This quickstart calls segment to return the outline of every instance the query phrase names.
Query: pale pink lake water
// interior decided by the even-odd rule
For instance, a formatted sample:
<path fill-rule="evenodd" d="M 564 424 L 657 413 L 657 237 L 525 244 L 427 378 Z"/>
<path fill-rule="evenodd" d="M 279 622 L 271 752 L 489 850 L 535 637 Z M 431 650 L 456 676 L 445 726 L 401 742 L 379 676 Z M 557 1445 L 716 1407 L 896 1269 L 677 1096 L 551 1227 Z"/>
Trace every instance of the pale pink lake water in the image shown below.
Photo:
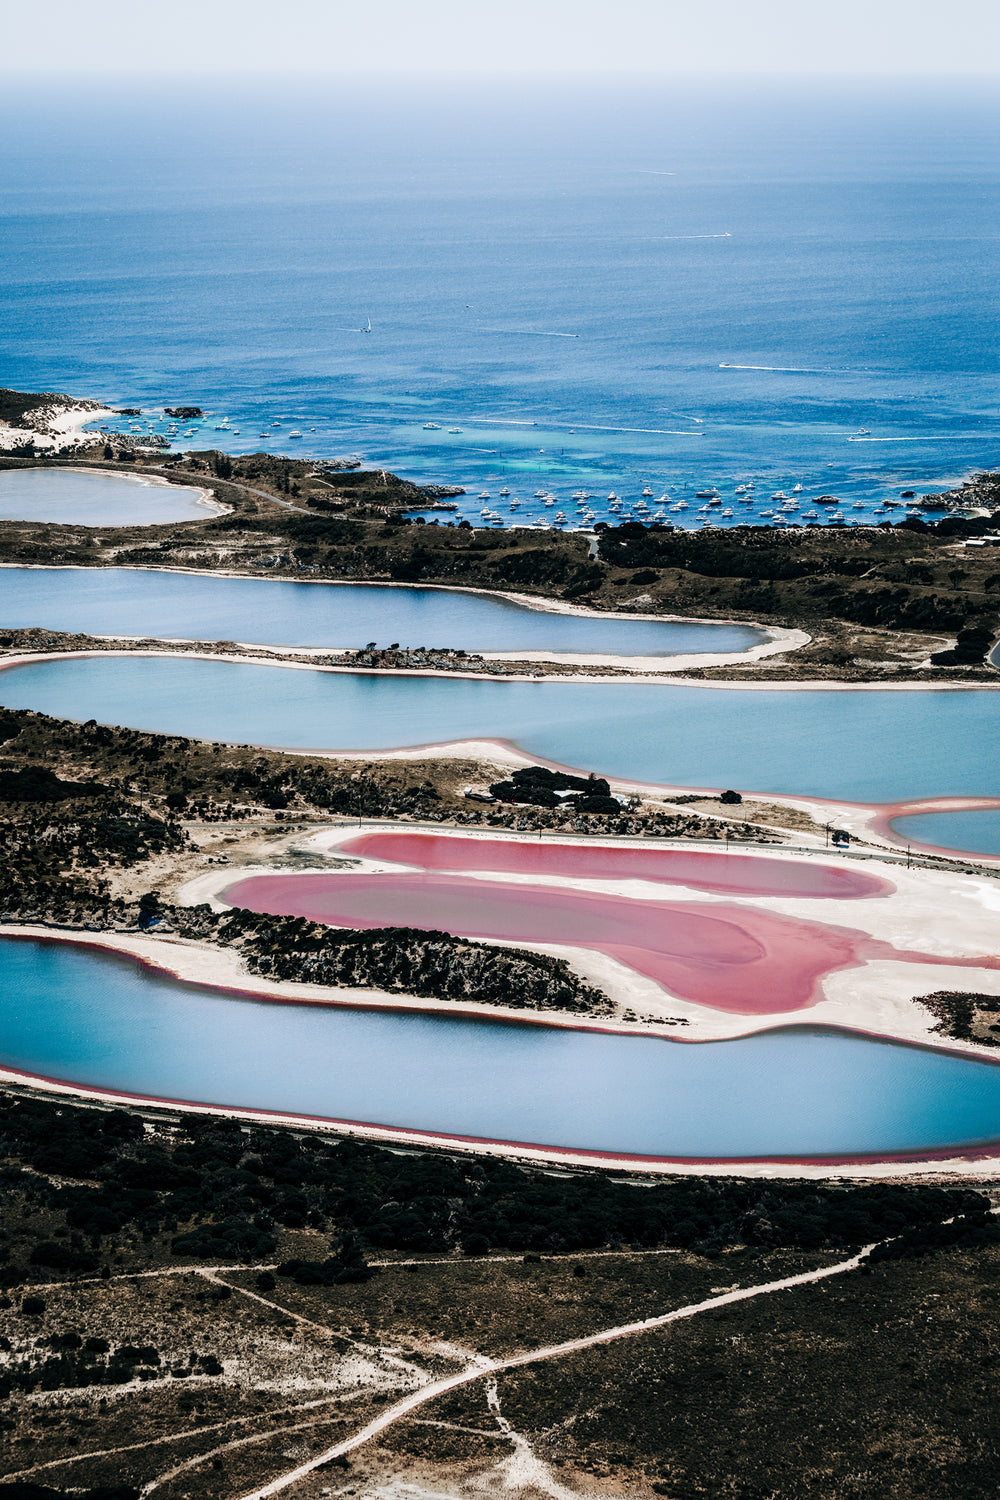
<path fill-rule="evenodd" d="M 606 894 L 428 873 L 255 876 L 235 883 L 223 893 L 228 903 L 255 911 L 298 916 L 346 928 L 410 927 L 508 942 L 569 945 L 602 952 L 661 985 L 673 995 L 722 1011 L 744 1015 L 776 1014 L 806 1008 L 822 997 L 821 982 L 825 975 L 878 957 L 930 963 L 963 963 L 904 951 L 851 928 L 787 917 L 748 906 L 640 900 Z M 979 965 L 994 968 L 1000 960 L 984 959 Z"/>
<path fill-rule="evenodd" d="M 345 852 L 429 870 L 450 871 L 489 871 L 608 880 L 629 878 L 683 885 L 708 892 L 728 894 L 851 899 L 890 894 L 895 888 L 889 881 L 850 866 L 766 856 L 691 850 L 630 848 L 446 836 L 404 831 L 363 834 L 346 840 L 338 846 Z"/>

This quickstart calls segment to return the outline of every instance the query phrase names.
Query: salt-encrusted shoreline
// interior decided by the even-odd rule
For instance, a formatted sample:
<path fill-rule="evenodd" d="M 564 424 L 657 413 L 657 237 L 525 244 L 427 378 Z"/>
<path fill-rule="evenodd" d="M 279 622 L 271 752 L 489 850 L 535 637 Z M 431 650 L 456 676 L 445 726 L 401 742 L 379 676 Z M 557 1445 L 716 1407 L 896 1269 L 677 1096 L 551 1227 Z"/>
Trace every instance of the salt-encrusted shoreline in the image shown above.
<path fill-rule="evenodd" d="M 846 691 L 850 692 L 951 691 L 1000 691 L 1000 680 L 985 682 L 843 682 L 824 679 L 756 682 L 716 679 L 690 679 L 672 674 L 696 659 L 672 658 L 673 668 L 654 675 L 647 670 L 631 672 L 636 658 L 616 657 L 604 661 L 627 670 L 629 675 L 602 676 L 599 672 L 550 677 L 545 680 L 562 685 L 595 684 L 675 686 L 710 691 Z M 122 655 L 169 656 L 331 673 L 411 678 L 420 677 L 507 682 L 536 682 L 537 674 L 508 673 L 491 680 L 489 674 L 432 668 L 383 668 L 257 657 L 209 650 L 178 652 L 165 643 L 162 649 L 141 647 L 120 652 L 77 650 L 17 653 L 0 661 L 0 669 L 61 659 Z M 312 650 L 335 656 L 336 650 L 327 648 L 269 647 L 249 642 L 245 648 L 302 654 Z M 526 653 L 503 657 L 494 653 L 489 659 L 524 661 Z M 366 750 L 366 754 L 388 755 L 399 752 Z M 121 641 L 129 637 L 101 637 Z M 318 749 L 309 749 L 309 754 L 324 753 Z M 424 745 L 406 749 L 427 749 Z M 730 663 L 745 657 L 730 658 Z M 545 659 L 558 660 L 554 655 Z"/>

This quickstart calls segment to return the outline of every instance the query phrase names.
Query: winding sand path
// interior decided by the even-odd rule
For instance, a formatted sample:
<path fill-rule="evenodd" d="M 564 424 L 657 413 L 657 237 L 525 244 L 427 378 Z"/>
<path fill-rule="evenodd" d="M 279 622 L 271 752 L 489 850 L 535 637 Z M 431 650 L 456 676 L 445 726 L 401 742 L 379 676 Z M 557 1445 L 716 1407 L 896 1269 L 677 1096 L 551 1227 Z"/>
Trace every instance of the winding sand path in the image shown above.
<path fill-rule="evenodd" d="M 456 1375 L 433 1382 L 409 1394 L 370 1422 L 357 1433 L 315 1456 L 262 1487 L 242 1496 L 239 1500 L 261 1500 L 277 1494 L 323 1465 L 354 1450 L 438 1396 L 485 1377 L 492 1377 L 511 1369 L 577 1352 L 622 1338 L 658 1329 L 720 1307 L 761 1296 L 798 1287 L 856 1269 L 875 1246 L 869 1244 L 849 1259 L 820 1269 L 722 1294 L 655 1317 L 601 1331 L 597 1333 L 500 1360 L 482 1359 Z"/>

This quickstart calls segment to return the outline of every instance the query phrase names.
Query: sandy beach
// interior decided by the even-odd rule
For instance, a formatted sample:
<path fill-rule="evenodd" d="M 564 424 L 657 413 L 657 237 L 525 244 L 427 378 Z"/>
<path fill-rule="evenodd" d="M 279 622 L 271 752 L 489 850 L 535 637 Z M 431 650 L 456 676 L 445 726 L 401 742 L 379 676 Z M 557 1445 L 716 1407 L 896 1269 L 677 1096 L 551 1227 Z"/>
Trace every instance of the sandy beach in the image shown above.
<path fill-rule="evenodd" d="M 114 411 L 95 402 L 81 401 L 69 405 L 42 407 L 27 414 L 25 421 L 32 425 L 14 427 L 0 424 L 0 453 L 31 443 L 37 450 L 51 451 L 59 448 L 88 446 L 94 442 L 94 434 L 84 434 L 83 429 L 91 423 L 116 416 Z"/>

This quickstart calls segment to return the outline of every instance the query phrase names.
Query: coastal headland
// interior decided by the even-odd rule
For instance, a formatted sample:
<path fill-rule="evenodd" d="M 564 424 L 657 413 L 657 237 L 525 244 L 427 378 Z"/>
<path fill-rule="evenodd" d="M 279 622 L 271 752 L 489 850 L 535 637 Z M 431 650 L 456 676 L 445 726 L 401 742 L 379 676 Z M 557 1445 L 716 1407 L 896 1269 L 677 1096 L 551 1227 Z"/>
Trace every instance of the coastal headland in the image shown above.
<path fill-rule="evenodd" d="M 958 489 L 924 497 L 926 519 L 861 526 L 811 524 L 782 531 L 763 526 L 689 531 L 636 522 L 584 532 L 543 531 L 514 526 L 498 531 L 453 522 L 436 486 L 422 487 L 388 473 L 262 453 L 235 458 L 215 451 L 162 455 L 83 432 L 73 448 L 35 450 L 30 442 L 0 452 L 0 470 L 24 465 L 81 464 L 207 488 L 227 514 L 173 524 L 92 528 L 21 521 L 0 522 L 0 563 L 30 566 L 176 568 L 191 572 L 329 582 L 398 583 L 481 590 L 527 599 L 538 605 L 653 618 L 745 621 L 799 634 L 794 655 L 753 655 L 741 663 L 683 666 L 687 676 L 760 681 L 1000 680 L 989 659 L 1000 633 L 1000 549 L 991 544 L 1000 508 L 1000 475 L 983 473 Z M 43 397 L 0 391 L 0 401 L 29 412 Z M 438 523 L 411 520 L 407 512 L 440 505 Z M 397 668 L 421 664 L 389 657 L 375 664 Z M 80 403 L 60 397 L 66 413 L 81 418 Z"/>
<path fill-rule="evenodd" d="M 652 1161 L 255 1110 L 71 1083 L 10 1058 L 0 1081 L 0 1388 L 7 1397 L 0 1496 L 257 1500 L 352 1494 L 372 1500 L 584 1500 L 873 1494 L 890 1500 L 989 1493 L 998 1472 L 991 1373 L 1000 1360 L 993 1315 L 1000 1256 L 998 1133 L 954 1150 L 811 1159 Z M 532 1028 L 537 1037 L 646 1037 L 695 1047 L 806 1024 L 991 1070 L 1000 1033 L 1000 861 L 988 856 L 906 849 L 890 823 L 916 808 L 994 804 L 986 797 L 882 806 L 730 788 L 653 786 L 536 758 L 503 741 L 468 740 L 375 755 L 235 744 L 0 707 L 0 948 L 105 954 L 250 1006 L 321 1007 Z M 84 432 L 107 408 L 55 395 L 0 392 L 0 469 L 75 465 L 198 487 L 222 512 L 149 527 L 0 522 L 0 566 L 180 570 L 187 574 L 472 590 L 594 616 L 746 622 L 767 631 L 767 642 L 717 661 L 432 648 L 385 642 L 347 649 L 113 637 L 4 623 L 0 572 L 0 666 L 61 659 L 198 657 L 403 677 L 632 679 L 653 684 L 934 690 L 998 686 L 1000 475 L 982 475 L 899 525 L 683 532 L 634 523 L 587 533 L 478 530 L 450 519 L 446 498 L 386 473 L 266 455 L 162 454 Z M 433 927 L 405 903 L 433 883 L 457 918 Z M 367 905 L 354 926 L 335 903 L 361 884 Z M 563 924 L 558 940 L 530 926 L 548 911 Z M 437 525 L 408 518 L 438 504 Z"/>

